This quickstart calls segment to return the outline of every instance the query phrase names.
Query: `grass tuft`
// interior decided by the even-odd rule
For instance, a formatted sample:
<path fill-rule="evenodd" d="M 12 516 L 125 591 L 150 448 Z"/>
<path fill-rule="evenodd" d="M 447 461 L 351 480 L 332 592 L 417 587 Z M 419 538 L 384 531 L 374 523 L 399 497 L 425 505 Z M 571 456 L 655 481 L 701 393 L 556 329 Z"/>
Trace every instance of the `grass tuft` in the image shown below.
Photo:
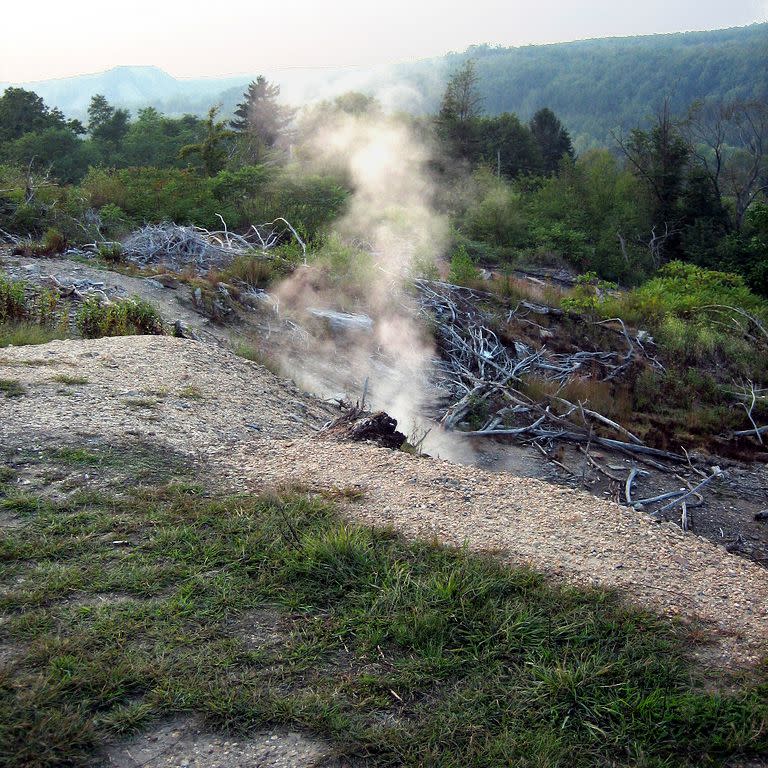
<path fill-rule="evenodd" d="M 1 378 L 0 381 L 0 393 L 9 398 L 22 396 L 26 394 L 27 391 L 23 385 L 18 380 Z"/>
<path fill-rule="evenodd" d="M 85 377 L 67 374 L 57 374 L 52 377 L 53 381 L 64 384 L 73 386 L 86 385 L 90 382 L 87 377 Z"/>

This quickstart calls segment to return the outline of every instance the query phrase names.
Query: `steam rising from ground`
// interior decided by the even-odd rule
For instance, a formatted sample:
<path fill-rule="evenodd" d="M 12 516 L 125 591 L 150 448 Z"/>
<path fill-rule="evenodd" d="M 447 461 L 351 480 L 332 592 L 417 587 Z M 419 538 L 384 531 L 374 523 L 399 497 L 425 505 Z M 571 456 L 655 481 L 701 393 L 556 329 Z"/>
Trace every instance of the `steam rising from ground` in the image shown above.
<path fill-rule="evenodd" d="M 335 113 L 322 123 L 302 150 L 319 167 L 334 168 L 349 177 L 353 191 L 345 216 L 334 225 L 335 236 L 362 249 L 358 260 L 371 262 L 359 284 L 354 307 L 339 286 L 335 290 L 313 278 L 311 270 L 300 270 L 278 288 L 280 306 L 297 316 L 312 307 L 366 313 L 373 321 L 372 333 L 357 333 L 346 345 L 330 334 L 313 338 L 298 355 L 290 355 L 282 361 L 290 374 L 299 382 L 318 393 L 342 386 L 353 400 L 360 398 L 364 380 L 369 379 L 369 402 L 395 416 L 405 431 L 419 419 L 419 402 L 434 353 L 433 342 L 413 311 L 412 299 L 405 290 L 405 281 L 420 265 L 437 263 L 447 245 L 448 221 L 433 208 L 433 186 L 428 175 L 429 148 L 403 121 L 378 115 Z"/>

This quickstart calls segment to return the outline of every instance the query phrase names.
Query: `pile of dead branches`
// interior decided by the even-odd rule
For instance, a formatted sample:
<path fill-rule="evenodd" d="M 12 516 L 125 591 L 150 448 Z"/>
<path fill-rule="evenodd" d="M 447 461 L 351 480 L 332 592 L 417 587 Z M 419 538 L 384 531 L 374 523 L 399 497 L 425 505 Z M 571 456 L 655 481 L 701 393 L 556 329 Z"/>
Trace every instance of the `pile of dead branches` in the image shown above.
<path fill-rule="evenodd" d="M 442 423 L 449 428 L 456 424 L 467 401 L 476 399 L 482 392 L 512 390 L 524 375 L 540 377 L 562 385 L 577 377 L 588 376 L 603 381 L 610 381 L 629 369 L 635 360 L 642 358 L 655 367 L 661 367 L 657 360 L 648 354 L 639 337 L 633 338 L 620 319 L 600 323 L 615 322 L 621 329 L 619 333 L 626 346 L 625 352 L 579 351 L 567 354 L 549 352 L 545 347 L 534 349 L 521 341 L 515 341 L 513 345 L 503 343 L 492 327 L 494 321 L 480 307 L 493 296 L 482 291 L 442 282 L 417 280 L 415 284 L 420 309 L 430 320 L 436 332 L 441 359 L 437 366 L 441 386 L 453 394 L 455 401 L 450 413 L 443 416 Z M 507 323 L 517 316 L 536 326 L 528 317 L 532 314 L 563 315 L 558 309 L 523 301 L 507 314 Z"/>
<path fill-rule="evenodd" d="M 191 267 L 202 273 L 227 267 L 238 256 L 267 256 L 269 251 L 284 241 L 288 235 L 296 239 L 306 258 L 306 246 L 294 228 L 284 218 L 259 225 L 253 225 L 243 234 L 234 233 L 228 229 L 222 218 L 223 230 L 212 230 L 194 226 L 181 226 L 170 222 L 146 225 L 129 235 L 122 245 L 125 258 L 140 266 L 151 266 L 161 264 L 172 271 L 179 271 Z"/>

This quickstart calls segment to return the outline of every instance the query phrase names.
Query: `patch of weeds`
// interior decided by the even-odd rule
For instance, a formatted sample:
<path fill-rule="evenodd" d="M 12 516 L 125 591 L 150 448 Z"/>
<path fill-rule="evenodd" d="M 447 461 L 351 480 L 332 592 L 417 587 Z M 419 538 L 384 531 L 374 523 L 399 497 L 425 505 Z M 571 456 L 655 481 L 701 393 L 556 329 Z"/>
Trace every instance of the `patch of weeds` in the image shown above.
<path fill-rule="evenodd" d="M 0 378 L 0 393 L 9 398 L 18 397 L 25 395 L 27 391 L 20 381 L 15 379 L 10 379 Z"/>
<path fill-rule="evenodd" d="M 85 385 L 89 384 L 89 380 L 85 377 L 67 374 L 57 374 L 52 377 L 52 381 L 73 386 Z"/>
<path fill-rule="evenodd" d="M 0 323 L 0 347 L 15 346 L 40 345 L 55 340 L 68 338 L 70 334 L 63 327 L 52 327 L 29 321 L 22 322 Z"/>
<path fill-rule="evenodd" d="M 365 497 L 365 493 L 360 487 L 354 486 L 345 486 L 339 487 L 335 486 L 329 489 L 324 489 L 319 493 L 322 497 L 330 501 L 341 501 L 354 502 L 363 500 Z"/>
<path fill-rule="evenodd" d="M 281 367 L 278 361 L 252 343 L 242 339 L 231 342 L 233 352 L 238 356 L 260 365 L 276 375 L 281 375 Z"/>
<path fill-rule="evenodd" d="M 188 385 L 179 390 L 177 394 L 178 398 L 193 400 L 201 400 L 205 399 L 205 397 L 200 390 L 196 387 L 192 385 Z"/>
<path fill-rule="evenodd" d="M 95 296 L 85 300 L 78 311 L 75 321 L 79 331 L 84 338 L 98 338 L 107 336 L 138 335 L 162 335 L 164 331 L 162 319 L 156 309 L 149 303 L 137 297 L 122 300 L 104 304 Z"/>
<path fill-rule="evenodd" d="M 137 488 L 127 497 L 86 494 L 37 510 L 25 527 L 0 540 L 4 610 L 11 613 L 0 637 L 23 647 L 25 663 L 10 668 L 0 680 L 0 739 L 7 768 L 86 766 L 104 742 L 180 712 L 197 712 L 209 726 L 237 732 L 279 726 L 308 729 L 332 741 L 341 758 L 366 757 L 366 764 L 388 766 L 634 766 L 675 768 L 723 764 L 732 756 L 751 758 L 768 750 L 768 680 L 744 679 L 718 695 L 699 690 L 690 656 L 691 636 L 684 627 L 623 605 L 617 596 L 600 590 L 557 586 L 530 570 L 504 566 L 489 558 L 424 542 L 410 542 L 390 532 L 350 525 L 325 501 L 300 495 L 220 497 L 186 483 Z M 131 538 L 137 545 L 116 551 L 110 540 Z"/>

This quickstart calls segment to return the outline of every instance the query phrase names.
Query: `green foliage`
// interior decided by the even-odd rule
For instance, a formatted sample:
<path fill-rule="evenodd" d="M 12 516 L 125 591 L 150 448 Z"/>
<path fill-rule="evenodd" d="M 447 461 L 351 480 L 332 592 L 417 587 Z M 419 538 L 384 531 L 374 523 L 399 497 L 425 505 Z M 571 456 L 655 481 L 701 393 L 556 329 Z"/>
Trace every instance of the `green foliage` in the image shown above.
<path fill-rule="evenodd" d="M 654 278 L 628 294 L 621 307 L 632 313 L 633 318 L 645 315 L 646 319 L 668 315 L 686 316 L 708 305 L 723 305 L 739 308 L 763 317 L 768 317 L 768 303 L 750 291 L 742 276 L 710 270 L 681 262 L 672 262 L 661 269 Z"/>
<path fill-rule="evenodd" d="M 492 115 L 510 112 L 528 119 L 543 105 L 548 105 L 567 125 L 579 151 L 612 144 L 611 132 L 618 126 L 631 126 L 654 109 L 661 97 L 670 93 L 672 110 L 681 115 L 691 102 L 705 94 L 716 101 L 733 98 L 765 100 L 764 82 L 755 75 L 755 62 L 763 61 L 767 25 L 755 24 L 748 27 L 704 32 L 588 40 L 550 45 L 507 48 L 487 45 L 473 46 L 463 53 L 450 54 L 438 62 L 431 61 L 403 67 L 403 78 L 406 83 L 423 91 L 437 76 L 456 71 L 469 59 L 473 60 L 478 78 L 478 92 L 486 111 Z M 441 94 L 436 87 L 430 94 L 437 110 Z"/>
<path fill-rule="evenodd" d="M 547 108 L 542 108 L 537 111 L 532 118 L 529 125 L 530 130 L 539 148 L 541 154 L 544 174 L 550 175 L 556 172 L 563 158 L 566 157 L 573 160 L 575 156 L 569 133 L 551 110 Z"/>
<path fill-rule="evenodd" d="M 58 300 L 55 294 L 47 290 L 28 291 L 27 286 L 24 282 L 11 280 L 0 274 L 0 347 L 13 345 L 18 346 L 47 343 L 52 339 L 67 338 L 66 315 L 62 316 L 62 323 L 56 328 Z"/>
<path fill-rule="evenodd" d="M 107 242 L 98 244 L 98 253 L 100 258 L 109 263 L 116 264 L 120 263 L 122 261 L 123 253 L 123 246 L 118 242 Z"/>
<path fill-rule="evenodd" d="M 477 195 L 470 203 L 464 215 L 463 229 L 470 239 L 483 242 L 493 246 L 507 249 L 522 246 L 528 241 L 528 227 L 524 212 L 521 196 L 508 185 L 502 181 L 494 178 L 486 171 L 475 172 L 474 179 L 476 185 Z"/>
<path fill-rule="evenodd" d="M 25 319 L 28 315 L 29 311 L 26 296 L 26 284 L 22 281 L 15 281 L 7 278 L 0 274 L 0 323 L 5 323 Z"/>
<path fill-rule="evenodd" d="M 90 297 L 83 302 L 75 317 L 75 321 L 80 334 L 87 339 L 109 336 L 138 335 L 159 335 L 164 333 L 162 320 L 157 311 L 151 304 L 137 297 L 116 301 L 109 304 L 102 304 L 97 297 Z"/>
<path fill-rule="evenodd" d="M 479 278 L 479 272 L 475 264 L 464 246 L 460 246 L 452 255 L 450 263 L 450 270 L 448 278 L 449 282 L 457 285 L 472 286 L 478 282 Z"/>
<path fill-rule="evenodd" d="M 590 272 L 578 276 L 575 286 L 570 295 L 564 298 L 560 303 L 563 309 L 589 315 L 600 315 L 606 302 L 606 298 L 609 292 L 616 289 L 616 284 L 601 280 L 595 272 Z"/>
<path fill-rule="evenodd" d="M 139 222 L 173 221 L 179 224 L 195 224 L 209 228 L 220 226 L 219 213 L 231 222 L 235 217 L 234 212 L 212 195 L 210 181 L 189 170 L 142 168 L 113 170 L 91 169 L 80 187 L 92 205 L 97 208 L 110 204 L 119 208 L 129 219 Z M 114 213 L 114 209 L 109 209 L 108 213 Z"/>
<path fill-rule="evenodd" d="M 367 296 L 372 280 L 372 272 L 374 268 L 374 260 L 369 252 L 350 245 L 337 235 L 334 234 L 324 240 L 321 246 L 311 253 L 311 264 L 319 273 L 322 282 L 340 291 L 342 295 L 351 301 Z"/>
<path fill-rule="evenodd" d="M 200 141 L 183 146 L 179 151 L 179 158 L 185 160 L 194 156 L 198 156 L 203 172 L 208 176 L 214 176 L 225 167 L 227 155 L 227 145 L 233 133 L 226 128 L 226 121 L 220 121 L 216 119 L 220 108 L 215 106 L 210 108 L 205 125 L 205 132 Z"/>

